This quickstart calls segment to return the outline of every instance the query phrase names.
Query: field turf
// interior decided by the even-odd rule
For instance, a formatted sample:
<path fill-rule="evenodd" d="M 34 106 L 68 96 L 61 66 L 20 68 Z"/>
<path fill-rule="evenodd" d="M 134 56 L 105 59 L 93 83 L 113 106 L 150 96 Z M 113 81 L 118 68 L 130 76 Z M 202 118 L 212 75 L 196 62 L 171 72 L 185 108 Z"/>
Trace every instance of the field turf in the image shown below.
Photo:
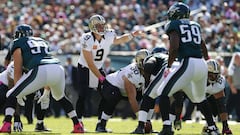
<path fill-rule="evenodd" d="M 23 124 L 24 128 L 23 132 L 18 133 L 14 132 L 10 134 L 17 135 L 71 135 L 71 131 L 73 127 L 70 119 L 63 116 L 59 118 L 50 117 L 46 118 L 45 119 L 45 124 L 48 128 L 52 129 L 52 132 L 34 132 L 35 125 L 36 121 L 36 119 L 34 120 L 34 124 L 27 124 L 25 117 L 22 117 Z M 119 118 L 113 118 L 108 122 L 107 127 L 113 131 L 112 133 L 95 133 L 95 129 L 97 121 L 97 117 L 94 117 L 90 118 L 84 118 L 83 122 L 87 131 L 86 135 L 118 135 L 129 134 L 134 130 L 137 125 L 137 120 L 129 119 L 131 118 L 123 120 Z M 201 133 L 202 128 L 205 124 L 203 120 L 198 123 L 192 122 L 183 122 L 182 125 L 182 130 L 178 131 L 175 131 L 175 135 L 200 135 Z M 229 121 L 229 125 L 232 130 L 234 135 L 240 135 L 240 123 L 237 123 L 233 121 Z M 160 120 L 153 120 L 152 122 L 154 131 L 158 132 L 161 130 L 162 126 L 162 121 Z M 217 123 L 217 125 L 221 131 L 222 127 L 222 123 Z M 3 115 L 0 115 L 0 120 L 3 120 Z M 152 133 L 155 134 L 157 133 Z"/>

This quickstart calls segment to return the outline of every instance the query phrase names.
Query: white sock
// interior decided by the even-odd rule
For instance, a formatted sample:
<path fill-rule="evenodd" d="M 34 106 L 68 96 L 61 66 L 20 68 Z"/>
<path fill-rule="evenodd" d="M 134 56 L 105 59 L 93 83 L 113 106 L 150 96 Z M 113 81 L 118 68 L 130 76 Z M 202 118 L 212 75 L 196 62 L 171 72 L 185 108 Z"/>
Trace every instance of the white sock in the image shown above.
<path fill-rule="evenodd" d="M 70 112 L 67 114 L 70 118 L 76 117 L 74 116 L 77 116 L 76 111 L 74 110 Z"/>
<path fill-rule="evenodd" d="M 150 109 L 148 112 L 147 116 L 147 120 L 151 120 L 152 117 L 154 112 L 154 109 Z"/>
<path fill-rule="evenodd" d="M 164 122 L 163 120 L 163 125 L 171 125 L 171 121 L 169 120 L 165 120 Z"/>
<path fill-rule="evenodd" d="M 108 120 L 111 118 L 111 115 L 108 115 L 103 112 L 102 113 L 101 119 Z"/>
<path fill-rule="evenodd" d="M 7 108 L 6 108 L 5 112 L 5 116 L 8 115 L 13 116 L 15 112 L 15 109 L 10 107 L 9 107 Z"/>
<path fill-rule="evenodd" d="M 146 122 L 148 113 L 144 111 L 140 110 L 139 112 L 139 116 L 138 117 L 139 121 Z"/>
<path fill-rule="evenodd" d="M 172 123 L 173 123 L 176 118 L 176 115 L 172 114 L 169 114 L 169 118 Z"/>
<path fill-rule="evenodd" d="M 43 120 L 37 120 L 38 125 L 39 124 L 43 123 Z"/>

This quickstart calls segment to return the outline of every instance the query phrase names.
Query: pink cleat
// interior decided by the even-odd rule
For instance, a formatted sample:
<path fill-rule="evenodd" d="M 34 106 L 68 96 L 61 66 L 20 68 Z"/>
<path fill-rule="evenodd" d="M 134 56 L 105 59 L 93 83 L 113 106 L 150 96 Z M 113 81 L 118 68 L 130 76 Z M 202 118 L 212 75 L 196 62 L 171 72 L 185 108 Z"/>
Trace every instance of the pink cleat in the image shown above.
<path fill-rule="evenodd" d="M 222 131 L 222 135 L 232 135 L 232 131 L 228 128 L 227 129 L 223 129 Z"/>
<path fill-rule="evenodd" d="M 11 122 L 4 122 L 1 128 L 0 129 L 0 133 L 11 133 Z"/>
<path fill-rule="evenodd" d="M 84 128 L 82 122 L 77 123 L 79 124 L 74 125 L 74 128 L 72 132 L 70 133 L 84 133 Z"/>

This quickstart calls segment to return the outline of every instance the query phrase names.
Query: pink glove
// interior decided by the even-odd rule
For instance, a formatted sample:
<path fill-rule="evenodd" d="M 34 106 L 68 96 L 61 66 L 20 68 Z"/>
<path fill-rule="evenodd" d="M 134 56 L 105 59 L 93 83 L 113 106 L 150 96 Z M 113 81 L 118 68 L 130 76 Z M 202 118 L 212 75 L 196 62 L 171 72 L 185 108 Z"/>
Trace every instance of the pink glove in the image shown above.
<path fill-rule="evenodd" d="M 165 68 L 164 73 L 164 78 L 166 78 L 170 72 L 170 68 Z"/>
<path fill-rule="evenodd" d="M 104 83 L 102 82 L 106 79 L 105 78 L 104 76 L 100 76 L 99 79 L 100 83 Z"/>

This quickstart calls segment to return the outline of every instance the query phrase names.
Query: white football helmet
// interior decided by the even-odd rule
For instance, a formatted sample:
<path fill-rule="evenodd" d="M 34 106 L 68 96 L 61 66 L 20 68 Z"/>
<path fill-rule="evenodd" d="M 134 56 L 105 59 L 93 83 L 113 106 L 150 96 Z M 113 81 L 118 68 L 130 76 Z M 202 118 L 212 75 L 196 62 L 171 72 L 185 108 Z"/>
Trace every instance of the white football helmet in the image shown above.
<path fill-rule="evenodd" d="M 139 69 L 143 69 L 143 62 L 146 57 L 149 56 L 150 52 L 146 49 L 142 49 L 138 51 L 135 56 L 135 60 Z"/>
<path fill-rule="evenodd" d="M 104 35 L 104 32 L 105 34 L 107 28 L 106 23 L 106 21 L 104 17 L 100 15 L 94 15 L 90 18 L 89 23 L 89 27 L 90 31 L 96 33 L 100 35 Z"/>

